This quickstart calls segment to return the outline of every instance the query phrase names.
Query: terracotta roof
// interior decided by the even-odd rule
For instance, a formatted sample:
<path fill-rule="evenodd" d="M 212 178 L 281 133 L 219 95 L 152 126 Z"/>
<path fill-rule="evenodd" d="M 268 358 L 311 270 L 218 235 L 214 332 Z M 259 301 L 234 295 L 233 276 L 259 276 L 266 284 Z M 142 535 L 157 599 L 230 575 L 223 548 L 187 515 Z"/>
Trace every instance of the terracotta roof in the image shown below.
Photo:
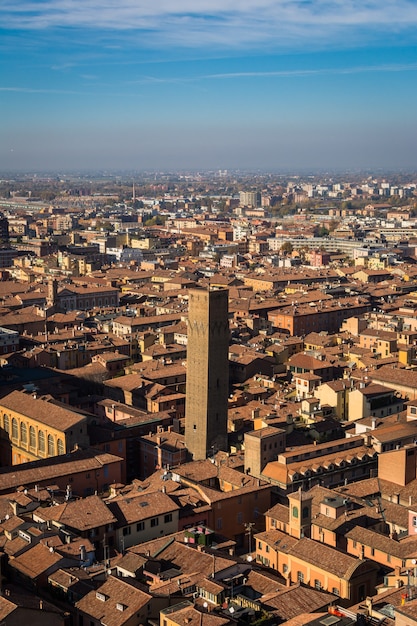
<path fill-rule="evenodd" d="M 403 559 L 417 557 L 417 539 L 413 538 L 401 541 L 397 541 L 386 536 L 369 529 L 356 526 L 345 535 L 347 538 L 385 553 Z"/>
<path fill-rule="evenodd" d="M 127 496 L 119 496 L 107 501 L 108 508 L 114 515 L 118 522 L 118 526 L 123 526 L 163 514 L 179 510 L 179 508 L 167 494 L 155 491 L 150 494 L 140 494 L 135 497 Z"/>
<path fill-rule="evenodd" d="M 291 536 L 279 530 L 269 530 L 271 531 L 266 531 L 256 534 L 256 539 L 264 542 L 278 552 L 285 553 L 291 553 L 293 548 L 295 547 L 299 539 Z"/>
<path fill-rule="evenodd" d="M 291 556 L 298 558 L 302 561 L 318 566 L 329 573 L 342 578 L 349 578 L 352 573 L 352 569 L 359 565 L 363 562 L 355 557 L 346 554 L 327 545 L 305 537 L 298 540 L 296 544 L 288 551 Z"/>
<path fill-rule="evenodd" d="M 151 600 L 151 596 L 137 588 L 125 579 L 118 578 L 111 576 L 95 591 L 92 591 L 82 598 L 76 605 L 77 609 L 81 612 L 108 626 L 121 626 L 134 618 L 136 613 L 140 612 Z"/>
<path fill-rule="evenodd" d="M 42 398 L 36 398 L 31 394 L 15 390 L 0 400 L 0 408 L 11 410 L 18 414 L 32 418 L 44 424 L 61 431 L 65 431 L 86 420 L 85 416 L 47 401 Z"/>
<path fill-rule="evenodd" d="M 13 467 L 13 472 L 8 467 L 0 471 L 0 492 L 5 492 L 10 491 L 24 485 L 28 486 L 47 481 L 51 482 L 57 478 L 74 474 L 84 471 L 87 472 L 102 469 L 104 465 L 121 461 L 121 458 L 108 453 L 95 452 L 78 450 L 68 455 L 63 455 L 20 465 Z"/>
<path fill-rule="evenodd" d="M 287 619 L 292 618 L 308 610 L 312 612 L 325 608 L 331 603 L 335 601 L 337 597 L 324 591 L 307 587 L 303 587 L 299 584 L 286 588 L 275 594 L 275 596 L 261 599 L 262 604 L 266 605 L 267 610 L 277 615 L 282 619 Z"/>
<path fill-rule="evenodd" d="M 170 621 L 179 626 L 223 626 L 230 623 L 229 619 L 224 618 L 208 612 L 201 612 L 196 610 L 190 603 L 183 602 L 174 606 L 169 609 L 165 609 Z M 165 615 L 163 611 L 161 615 Z"/>
<path fill-rule="evenodd" d="M 35 580 L 37 577 L 55 567 L 58 568 L 58 564 L 62 561 L 63 557 L 42 543 L 39 543 L 13 559 L 10 564 L 15 569 L 32 580 Z"/>
<path fill-rule="evenodd" d="M 55 521 L 60 524 L 81 532 L 116 522 L 117 520 L 103 501 L 97 496 L 94 495 L 74 501 L 70 501 L 60 505 L 46 508 L 38 509 L 34 516 L 41 521 Z"/>
<path fill-rule="evenodd" d="M 14 603 L 10 601 L 6 598 L 2 596 L 0 596 L 0 620 L 5 620 L 9 616 L 18 608 L 17 604 Z M 3 622 L 6 624 L 6 621 Z"/>

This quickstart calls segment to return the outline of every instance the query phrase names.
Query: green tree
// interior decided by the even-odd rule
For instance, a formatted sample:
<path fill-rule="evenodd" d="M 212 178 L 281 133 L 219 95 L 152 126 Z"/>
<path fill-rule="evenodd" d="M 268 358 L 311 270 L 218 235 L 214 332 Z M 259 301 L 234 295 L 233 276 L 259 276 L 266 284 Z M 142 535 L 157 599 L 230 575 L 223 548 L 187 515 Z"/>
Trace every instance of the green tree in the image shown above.
<path fill-rule="evenodd" d="M 314 229 L 314 236 L 317 237 L 325 237 L 329 235 L 329 230 L 325 227 L 321 225 L 320 226 L 316 226 Z"/>
<path fill-rule="evenodd" d="M 290 255 L 293 251 L 293 245 L 290 243 L 292 242 L 284 242 L 282 246 L 281 247 L 281 252 L 283 252 L 285 254 Z"/>

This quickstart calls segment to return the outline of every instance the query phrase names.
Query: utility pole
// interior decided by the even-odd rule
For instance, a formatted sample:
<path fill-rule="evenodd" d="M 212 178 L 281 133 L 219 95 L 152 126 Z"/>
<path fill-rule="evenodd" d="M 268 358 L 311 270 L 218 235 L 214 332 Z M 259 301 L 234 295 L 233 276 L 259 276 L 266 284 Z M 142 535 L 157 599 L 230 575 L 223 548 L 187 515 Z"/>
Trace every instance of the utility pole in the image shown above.
<path fill-rule="evenodd" d="M 248 553 L 251 554 L 252 550 L 252 530 L 255 524 L 253 523 L 255 522 L 246 522 L 248 523 L 244 523 L 245 529 L 248 536 L 248 546 L 249 548 Z"/>

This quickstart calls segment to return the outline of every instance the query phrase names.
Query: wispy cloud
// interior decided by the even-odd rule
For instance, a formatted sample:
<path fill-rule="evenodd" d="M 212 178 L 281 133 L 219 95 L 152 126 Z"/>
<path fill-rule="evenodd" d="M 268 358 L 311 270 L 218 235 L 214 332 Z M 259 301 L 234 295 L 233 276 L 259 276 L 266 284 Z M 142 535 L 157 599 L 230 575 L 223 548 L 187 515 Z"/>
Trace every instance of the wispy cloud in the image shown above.
<path fill-rule="evenodd" d="M 241 0 L 155 0 L 120 0 L 116 3 L 112 0 L 24 0 L 20 2 L 5 0 L 0 7 L 3 28 L 18 29 L 47 29 L 66 27 L 81 29 L 123 31 L 137 32 L 137 43 L 162 47 L 175 44 L 187 47 L 202 48 L 206 46 L 238 47 L 266 45 L 280 47 L 296 43 L 301 46 L 315 41 L 332 42 L 344 35 L 366 38 L 389 33 L 409 32 L 417 27 L 417 3 L 413 0 Z"/>
<path fill-rule="evenodd" d="M 52 89 L 34 88 L 23 86 L 0 86 L 0 92 L 6 93 L 7 92 L 13 93 L 36 94 L 75 95 L 88 95 L 84 92 L 70 90 Z"/>
<path fill-rule="evenodd" d="M 173 76 L 166 77 L 144 76 L 136 80 L 131 81 L 127 84 L 182 84 L 193 83 L 201 81 L 217 80 L 271 78 L 291 78 L 317 76 L 325 76 L 350 75 L 366 73 L 386 73 L 413 72 L 417 71 L 417 63 L 411 63 L 409 64 L 387 64 L 333 68 L 302 69 L 290 70 L 262 71 L 234 72 L 229 72 L 177 77 Z"/>
<path fill-rule="evenodd" d="M 381 72 L 400 72 L 417 71 L 417 62 L 410 64 L 387 64 L 363 66 L 356 66 L 341 68 L 329 68 L 307 69 L 289 70 L 267 71 L 235 72 L 212 74 L 203 76 L 200 78 L 211 79 L 255 78 L 272 77 L 298 77 L 320 75 L 342 75 Z"/>

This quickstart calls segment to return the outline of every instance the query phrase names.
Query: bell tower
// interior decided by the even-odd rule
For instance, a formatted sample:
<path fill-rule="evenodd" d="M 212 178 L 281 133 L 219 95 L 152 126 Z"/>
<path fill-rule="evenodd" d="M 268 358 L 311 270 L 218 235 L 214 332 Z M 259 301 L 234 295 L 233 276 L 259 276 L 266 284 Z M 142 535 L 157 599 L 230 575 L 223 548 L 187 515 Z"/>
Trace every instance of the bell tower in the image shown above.
<path fill-rule="evenodd" d="M 312 496 L 304 492 L 303 492 L 301 488 L 297 491 L 288 495 L 289 505 L 289 534 L 294 537 L 299 538 L 305 536 L 309 537 L 311 533 L 311 519 L 312 515 L 311 511 L 312 507 Z"/>

